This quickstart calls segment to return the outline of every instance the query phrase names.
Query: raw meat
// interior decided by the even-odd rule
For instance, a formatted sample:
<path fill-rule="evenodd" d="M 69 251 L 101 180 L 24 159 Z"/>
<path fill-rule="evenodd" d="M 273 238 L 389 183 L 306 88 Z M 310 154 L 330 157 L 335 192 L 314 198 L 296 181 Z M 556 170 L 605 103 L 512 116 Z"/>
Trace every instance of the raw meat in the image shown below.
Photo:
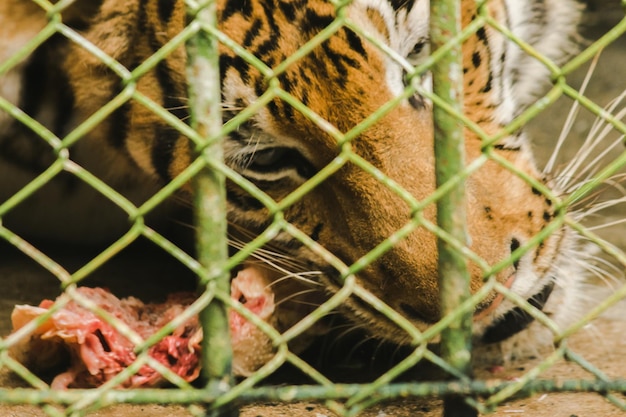
<path fill-rule="evenodd" d="M 14 355 L 31 367 L 47 371 L 66 362 L 69 355 L 69 367 L 54 378 L 52 384 L 53 389 L 96 387 L 109 380 L 131 364 L 136 359 L 134 344 L 99 316 L 71 300 L 66 306 L 53 314 L 13 351 Z M 144 303 L 133 297 L 119 299 L 105 289 L 81 287 L 77 291 L 110 314 L 123 322 L 145 339 L 183 312 L 195 300 L 192 293 L 174 293 L 163 303 Z M 149 355 L 188 382 L 198 378 L 201 365 L 199 359 L 202 331 L 197 317 L 193 316 L 186 322 L 149 349 Z M 269 360 L 275 351 L 268 336 L 232 310 L 229 317 L 234 353 L 233 369 L 236 375 L 249 375 Z M 269 280 L 255 268 L 249 267 L 240 271 L 231 284 L 231 296 L 264 320 L 270 321 L 274 312 L 274 296 L 268 286 Z M 14 332 L 34 319 L 47 312 L 54 302 L 50 300 L 43 300 L 38 307 L 23 305 L 16 306 L 11 316 Z M 144 364 L 137 373 L 122 383 L 121 387 L 146 387 L 162 385 L 166 380 L 151 367 Z"/>

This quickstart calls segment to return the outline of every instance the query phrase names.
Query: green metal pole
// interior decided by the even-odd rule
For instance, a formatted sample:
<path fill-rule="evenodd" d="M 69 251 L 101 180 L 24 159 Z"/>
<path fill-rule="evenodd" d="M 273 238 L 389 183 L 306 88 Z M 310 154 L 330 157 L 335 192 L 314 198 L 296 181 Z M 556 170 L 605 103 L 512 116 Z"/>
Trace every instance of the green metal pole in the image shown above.
<path fill-rule="evenodd" d="M 436 181 L 439 186 L 456 177 L 465 166 L 463 126 L 460 121 L 438 106 L 434 106 L 434 147 L 436 159 Z M 470 296 L 467 260 L 445 241 L 439 238 L 438 242 L 439 262 L 438 266 L 442 316 L 449 314 L 459 307 L 461 303 Z M 456 44 L 432 68 L 434 93 L 455 109 L 462 111 L 463 103 L 463 77 L 461 44 Z M 461 316 L 441 333 L 441 354 L 443 359 L 464 374 L 469 376 L 471 372 L 471 330 L 472 321 L 471 312 Z M 431 0 L 430 27 L 431 46 L 433 51 L 447 44 L 461 29 L 460 0 Z M 464 183 L 460 182 L 437 202 L 437 215 L 438 225 L 456 239 L 462 242 L 468 242 L 466 223 Z M 444 417 L 474 417 L 478 412 L 459 396 L 449 396 L 444 398 Z"/>
<path fill-rule="evenodd" d="M 217 291 L 227 294 L 230 290 L 230 275 L 224 267 L 228 258 L 225 182 L 225 176 L 219 171 L 206 167 L 193 178 L 194 197 L 197 257 L 204 270 L 199 282 L 200 291 Z M 206 161 L 220 163 L 223 159 L 223 149 L 220 134 L 222 124 L 221 117 L 221 86 L 219 70 L 219 54 L 217 40 L 204 30 L 200 30 L 187 41 L 188 65 L 188 75 L 191 110 L 191 126 L 207 140 L 199 156 Z M 217 394 L 226 392 L 233 386 L 232 365 L 232 353 L 227 305 L 217 299 L 213 299 L 200 315 L 203 330 L 202 363 L 202 375 L 208 391 Z M 207 26 L 217 27 L 216 5 L 213 0 L 197 2 L 197 8 L 189 10 L 190 18 Z M 231 415 L 228 410 L 213 409 L 209 408 L 208 415 L 213 417 Z"/>

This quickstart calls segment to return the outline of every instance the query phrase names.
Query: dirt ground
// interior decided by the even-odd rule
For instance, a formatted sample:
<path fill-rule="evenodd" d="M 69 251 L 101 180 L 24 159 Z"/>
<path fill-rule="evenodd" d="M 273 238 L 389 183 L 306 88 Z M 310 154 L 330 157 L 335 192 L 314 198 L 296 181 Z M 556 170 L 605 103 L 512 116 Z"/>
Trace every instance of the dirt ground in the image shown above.
<path fill-rule="evenodd" d="M 115 259 L 96 272 L 88 283 L 110 287 L 117 295 L 141 294 L 146 297 L 159 297 L 170 287 L 166 281 L 173 276 L 180 277 L 177 282 L 192 287 L 193 280 L 189 273 L 178 265 L 165 260 L 156 262 L 152 249 L 140 248 Z M 626 379 L 626 302 L 621 302 L 601 317 L 581 330 L 569 340 L 569 346 L 609 377 Z M 36 304 L 43 298 L 56 297 L 58 290 L 58 282 L 35 264 L 8 247 L 0 246 L 0 275 L 5 283 L 0 300 L 0 334 L 7 334 L 10 330 L 9 314 L 15 304 Z M 544 394 L 510 401 L 500 405 L 492 415 L 497 416 L 570 417 L 611 416 L 626 415 L 600 394 L 569 393 L 565 394 Z M 626 79 L 623 69 L 626 63 L 626 37 L 622 37 L 604 52 L 588 91 L 588 97 L 600 104 L 605 104 L 626 88 Z M 529 127 L 535 141 L 538 158 L 544 160 L 551 154 L 553 139 L 558 135 L 570 104 L 565 99 L 554 105 Z M 335 417 L 323 404 L 305 402 L 292 404 L 257 404 L 246 406 L 241 410 L 241 417 Z M 360 415 L 370 417 L 441 416 L 441 402 L 435 399 L 407 399 L 374 406 Z M 182 417 L 192 415 L 182 407 L 157 405 L 122 405 L 101 410 L 90 415 L 99 417 L 164 416 Z M 476 369 L 476 376 L 480 378 L 513 379 L 532 369 L 539 359 L 509 365 L 495 373 L 486 369 Z M 579 366 L 570 362 L 561 361 L 540 375 L 545 379 L 593 378 Z M 598 37 L 622 16 L 617 9 L 607 13 L 589 13 L 588 18 L 589 28 L 587 33 L 590 38 Z M 69 269 L 93 255 L 83 249 L 64 248 L 53 251 L 55 257 Z M 0 416 L 33 417 L 46 415 L 42 410 L 27 406 L 1 406 Z M 603 238 L 626 250 L 626 228 L 615 227 L 602 233 Z M 592 119 L 582 114 L 572 129 L 576 135 L 583 136 Z M 2 370 L 0 374 L 0 386 L 7 387 L 19 386 L 14 377 Z M 567 80 L 574 86 L 580 83 L 586 70 L 582 69 Z M 609 214 L 619 219 L 626 214 L 626 210 L 622 207 Z M 597 292 L 599 299 L 611 290 L 598 288 Z M 618 394 L 620 401 L 626 402 L 626 398 Z M 567 147 L 575 150 L 577 145 L 573 144 Z M 128 276 L 136 277 L 129 283 Z"/>

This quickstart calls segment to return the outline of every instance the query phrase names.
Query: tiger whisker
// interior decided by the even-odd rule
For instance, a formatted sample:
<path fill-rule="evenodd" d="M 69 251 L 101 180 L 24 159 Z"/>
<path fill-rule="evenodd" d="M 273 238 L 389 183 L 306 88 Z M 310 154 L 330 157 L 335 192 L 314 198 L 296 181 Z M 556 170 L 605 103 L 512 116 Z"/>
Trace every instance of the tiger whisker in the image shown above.
<path fill-rule="evenodd" d="M 266 288 L 269 288 L 287 280 L 296 278 L 299 283 L 306 283 L 311 285 L 323 287 L 321 283 L 304 277 L 303 275 L 321 275 L 322 273 L 318 271 L 309 271 L 311 272 L 292 273 L 284 276 L 278 279 L 271 282 Z"/>
<path fill-rule="evenodd" d="M 182 105 L 178 106 L 174 106 L 166 107 L 165 109 L 169 111 L 176 110 L 183 110 L 188 109 L 191 107 L 188 105 Z"/>
<path fill-rule="evenodd" d="M 314 289 L 307 289 L 309 290 L 304 290 L 293 293 L 286 297 L 275 303 L 275 308 L 282 304 L 286 302 L 291 302 L 303 305 L 311 306 L 315 307 L 319 307 L 320 304 L 307 301 L 299 300 L 294 299 L 300 296 L 319 292 Z"/>
<path fill-rule="evenodd" d="M 574 121 L 579 111 L 580 105 L 576 100 L 571 108 L 566 120 L 564 126 L 558 139 L 553 152 L 550 158 L 544 168 L 544 172 L 553 172 L 556 159 L 562 149 L 565 142 L 570 133 L 574 123 Z M 600 53 L 595 55 L 587 72 L 579 92 L 582 94 L 584 93 L 594 72 L 600 57 Z"/>

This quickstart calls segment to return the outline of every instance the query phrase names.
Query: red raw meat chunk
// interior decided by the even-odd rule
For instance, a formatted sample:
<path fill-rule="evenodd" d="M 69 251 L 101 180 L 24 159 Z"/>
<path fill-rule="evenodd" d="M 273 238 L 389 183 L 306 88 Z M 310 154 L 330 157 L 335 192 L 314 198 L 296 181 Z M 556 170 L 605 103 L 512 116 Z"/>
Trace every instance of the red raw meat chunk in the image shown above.
<path fill-rule="evenodd" d="M 48 370 L 57 366 L 69 355 L 69 368 L 55 377 L 52 383 L 54 389 L 95 387 L 105 383 L 131 364 L 136 359 L 134 344 L 99 316 L 71 300 L 65 307 L 54 313 L 26 340 L 12 350 L 14 355 L 32 368 Z M 133 297 L 119 299 L 105 289 L 81 287 L 77 291 L 102 309 L 123 322 L 145 340 L 185 310 L 196 299 L 192 293 L 178 293 L 170 295 L 164 303 L 144 303 Z M 188 382 L 196 379 L 200 371 L 200 343 L 202 339 L 202 330 L 197 316 L 194 316 L 150 348 L 149 355 Z M 233 368 L 235 375 L 247 376 L 271 359 L 275 350 L 268 336 L 232 310 L 229 317 L 234 353 Z M 239 301 L 261 318 L 269 322 L 274 311 L 274 297 L 268 285 L 270 281 L 255 268 L 249 267 L 242 270 L 231 282 L 232 298 Z M 39 306 L 19 305 L 15 307 L 11 317 L 14 331 L 18 330 L 34 319 L 46 313 L 55 302 L 45 299 Z M 166 380 L 150 366 L 143 365 L 137 373 L 122 383 L 122 387 L 148 387 L 162 385 Z"/>
<path fill-rule="evenodd" d="M 103 319 L 71 300 L 64 308 L 54 313 L 31 337 L 30 355 L 38 355 L 38 351 L 45 350 L 48 360 L 56 355 L 63 356 L 63 348 L 69 352 L 70 368 L 53 379 L 52 388 L 91 387 L 100 385 L 115 376 L 135 360 L 134 345 Z M 107 312 L 119 319 L 145 339 L 181 313 L 195 299 L 192 293 L 173 294 L 162 304 L 145 304 L 133 297 L 119 299 L 105 289 L 81 287 L 78 291 Z M 192 318 L 149 349 L 149 354 L 189 382 L 199 375 L 199 352 L 202 333 L 196 316 Z M 16 306 L 12 314 L 13 329 L 17 330 L 35 318 L 45 313 L 54 303 L 49 300 L 43 300 L 38 307 L 24 305 Z M 163 377 L 151 367 L 143 365 L 137 373 L 121 385 L 125 387 L 154 386 L 163 382 Z"/>

